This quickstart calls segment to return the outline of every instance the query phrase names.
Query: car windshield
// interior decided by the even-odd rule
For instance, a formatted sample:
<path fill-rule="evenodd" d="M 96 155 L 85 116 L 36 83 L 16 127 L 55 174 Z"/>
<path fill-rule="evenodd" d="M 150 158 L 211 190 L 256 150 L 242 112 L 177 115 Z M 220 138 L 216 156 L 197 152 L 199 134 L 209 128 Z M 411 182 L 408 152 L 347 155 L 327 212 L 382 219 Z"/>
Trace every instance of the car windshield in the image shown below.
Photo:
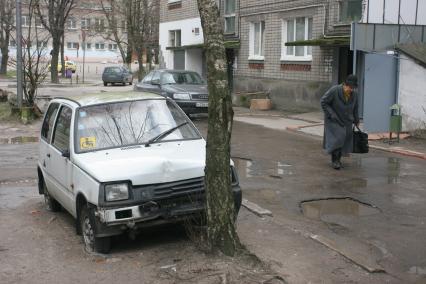
<path fill-rule="evenodd" d="M 115 73 L 119 73 L 121 72 L 121 68 L 119 67 L 108 67 L 107 69 L 106 67 L 104 72 L 108 74 Z"/>
<path fill-rule="evenodd" d="M 181 126 L 156 141 L 170 141 L 194 139 L 201 139 L 199 133 L 192 124 L 188 122 L 187 118 L 184 113 L 171 102 L 163 99 L 158 99 L 154 100 L 146 100 L 123 102 L 83 107 L 77 112 L 75 143 L 76 153 L 136 145 L 144 144 L 174 127 Z"/>
<path fill-rule="evenodd" d="M 202 79 L 197 73 L 193 72 L 164 72 L 161 76 L 161 83 L 164 84 L 193 84 L 197 85 L 202 84 L 204 83 Z"/>

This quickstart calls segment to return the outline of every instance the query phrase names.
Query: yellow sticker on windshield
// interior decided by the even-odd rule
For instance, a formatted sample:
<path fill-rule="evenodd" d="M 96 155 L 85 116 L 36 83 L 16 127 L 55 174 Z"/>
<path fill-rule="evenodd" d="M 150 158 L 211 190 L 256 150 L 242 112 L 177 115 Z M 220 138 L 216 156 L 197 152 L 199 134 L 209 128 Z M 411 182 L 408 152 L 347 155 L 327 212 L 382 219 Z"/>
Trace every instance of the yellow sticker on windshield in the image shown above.
<path fill-rule="evenodd" d="M 93 137 L 81 137 L 80 140 L 80 148 L 83 149 L 89 149 L 96 148 L 96 137 L 92 136 Z"/>

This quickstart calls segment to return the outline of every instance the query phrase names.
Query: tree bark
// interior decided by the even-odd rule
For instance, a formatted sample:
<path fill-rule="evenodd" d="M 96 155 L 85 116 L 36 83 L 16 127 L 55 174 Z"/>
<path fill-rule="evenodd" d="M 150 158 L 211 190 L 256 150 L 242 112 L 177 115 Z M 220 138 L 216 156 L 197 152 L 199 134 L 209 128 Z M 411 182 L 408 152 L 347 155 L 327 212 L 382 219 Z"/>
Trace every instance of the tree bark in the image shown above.
<path fill-rule="evenodd" d="M 60 45 L 60 38 L 58 37 L 53 37 L 52 42 L 52 48 L 51 66 L 50 70 L 51 74 L 51 82 L 54 83 L 59 83 L 58 72 L 57 68 L 58 66 L 59 53 Z"/>
<path fill-rule="evenodd" d="M 9 51 L 7 46 L 1 48 L 1 52 L 2 56 L 0 68 L 0 74 L 6 74 L 7 72 L 7 65 L 9 57 L 8 55 L 8 51 Z"/>
<path fill-rule="evenodd" d="M 234 220 L 235 212 L 231 185 L 230 164 L 230 143 L 232 128 L 233 114 L 230 91 L 228 86 L 226 56 L 223 35 L 223 30 L 218 7 L 215 0 L 197 0 L 204 36 L 206 55 L 208 86 L 209 96 L 208 129 L 206 152 L 206 189 L 207 211 L 207 235 L 211 246 L 216 247 L 225 254 L 232 256 L 240 246 L 240 242 L 236 232 Z"/>

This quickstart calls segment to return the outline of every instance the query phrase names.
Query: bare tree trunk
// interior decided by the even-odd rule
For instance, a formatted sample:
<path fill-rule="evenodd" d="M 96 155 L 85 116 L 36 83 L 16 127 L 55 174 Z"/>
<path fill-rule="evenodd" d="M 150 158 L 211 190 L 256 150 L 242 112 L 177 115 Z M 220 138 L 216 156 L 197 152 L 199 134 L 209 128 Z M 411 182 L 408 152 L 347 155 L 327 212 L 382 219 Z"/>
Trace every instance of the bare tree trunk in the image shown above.
<path fill-rule="evenodd" d="M 58 61 L 60 45 L 60 38 L 58 37 L 53 37 L 52 40 L 52 48 L 51 66 L 50 70 L 51 74 L 51 82 L 54 83 L 59 83 L 58 72 Z"/>
<path fill-rule="evenodd" d="M 8 54 L 8 46 L 6 45 L 1 48 L 1 53 L 2 55 L 0 69 L 0 74 L 6 74 L 7 72 L 7 65 L 9 57 Z M 7 41 L 8 43 L 8 40 Z"/>
<path fill-rule="evenodd" d="M 207 233 L 209 242 L 212 247 L 216 247 L 225 254 L 232 256 L 240 246 L 240 242 L 236 232 L 234 220 L 235 212 L 231 185 L 230 164 L 230 143 L 232 128 L 233 114 L 230 91 L 228 87 L 226 58 L 223 35 L 223 31 L 219 14 L 219 10 L 215 0 L 197 0 L 204 36 L 206 52 L 209 99 L 208 130 L 206 153 L 206 188 L 207 210 Z"/>
<path fill-rule="evenodd" d="M 64 39 L 64 34 L 62 34 L 61 39 L 61 54 L 60 52 L 61 58 L 61 63 L 62 69 L 61 67 L 62 78 L 64 78 L 65 74 L 65 66 L 64 49 L 64 43 L 65 37 Z"/>
<path fill-rule="evenodd" d="M 138 81 L 141 81 L 143 78 L 145 74 L 145 69 L 143 65 L 143 49 L 141 48 L 136 48 L 136 52 L 138 64 Z"/>

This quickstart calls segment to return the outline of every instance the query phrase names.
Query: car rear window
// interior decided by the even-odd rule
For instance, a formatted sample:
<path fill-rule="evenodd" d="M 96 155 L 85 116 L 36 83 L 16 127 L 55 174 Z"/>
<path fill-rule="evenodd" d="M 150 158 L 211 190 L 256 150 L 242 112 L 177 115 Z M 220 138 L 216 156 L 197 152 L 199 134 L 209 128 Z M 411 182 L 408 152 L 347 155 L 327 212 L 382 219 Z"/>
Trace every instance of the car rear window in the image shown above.
<path fill-rule="evenodd" d="M 121 68 L 119 67 L 107 67 L 106 69 L 105 67 L 104 73 L 108 74 L 115 73 L 119 73 L 121 72 Z"/>

